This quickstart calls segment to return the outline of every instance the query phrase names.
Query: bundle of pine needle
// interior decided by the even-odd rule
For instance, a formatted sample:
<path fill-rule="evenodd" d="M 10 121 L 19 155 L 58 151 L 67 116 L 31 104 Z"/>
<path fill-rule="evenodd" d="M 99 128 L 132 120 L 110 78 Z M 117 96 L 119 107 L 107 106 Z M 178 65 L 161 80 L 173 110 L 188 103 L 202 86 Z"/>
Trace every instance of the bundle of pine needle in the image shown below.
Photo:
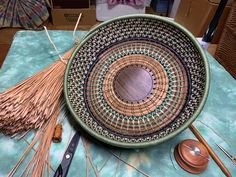
<path fill-rule="evenodd" d="M 22 157 L 11 171 L 8 176 L 13 176 L 32 148 L 38 143 L 36 151 L 32 158 L 21 175 L 27 176 L 31 172 L 30 176 L 37 177 L 44 176 L 46 168 L 47 166 L 49 173 L 50 163 L 50 148 L 54 131 L 58 118 L 59 113 L 61 109 L 63 81 L 66 64 L 72 53 L 74 48 L 71 49 L 62 57 L 59 53 L 56 47 L 52 41 L 48 33 L 46 27 L 45 29 L 46 33 L 50 42 L 58 53 L 60 59 L 49 66 L 13 87 L 8 89 L 2 93 L 0 93 L 0 132 L 9 135 L 17 135 L 21 133 L 27 132 L 32 129 L 36 129 L 38 130 L 33 140 L 25 151 Z M 75 37 L 75 32 L 81 17 L 81 13 L 76 24 L 73 35 L 75 39 L 75 43 L 79 42 L 77 37 Z"/>
<path fill-rule="evenodd" d="M 1 109 L 0 113 L 10 114 L 1 117 L 1 131 L 10 135 L 17 134 L 23 131 L 31 129 L 39 129 L 37 133 L 13 169 L 9 172 L 8 177 L 12 177 L 29 153 L 32 148 L 39 142 L 35 153 L 20 176 L 29 176 L 29 172 L 31 177 L 40 177 L 44 176 L 47 167 L 48 175 L 50 170 L 50 148 L 54 131 L 60 111 L 63 107 L 61 106 L 62 98 L 63 80 L 66 64 L 59 60 L 42 71 L 41 71 L 14 87 L 1 94 L 0 100 L 1 108 L 4 108 L 4 113 Z M 73 50 L 73 48 L 64 55 L 65 62 L 70 57 Z"/>
<path fill-rule="evenodd" d="M 46 166 L 48 172 L 48 176 L 50 176 L 50 151 L 51 139 L 53 135 L 53 130 L 57 122 L 58 117 L 60 109 L 57 109 L 53 114 L 48 123 L 41 128 L 33 139 L 32 141 L 27 148 L 24 153 L 15 166 L 9 173 L 7 177 L 13 177 L 21 164 L 25 159 L 31 150 L 39 140 L 39 143 L 34 155 L 27 164 L 27 165 L 22 172 L 20 176 L 25 176 L 40 177 L 45 176 Z M 57 103 L 56 107 L 60 107 L 60 100 L 55 100 Z M 30 176 L 29 174 L 30 171 Z"/>
<path fill-rule="evenodd" d="M 58 109 L 58 99 L 61 95 L 63 87 L 63 80 L 64 72 L 66 65 L 59 60 L 45 69 L 25 80 L 19 84 L 11 88 L 0 94 L 0 131 L 5 134 L 12 135 L 24 131 L 32 129 L 38 129 L 42 127 L 52 116 L 56 109 Z"/>
<path fill-rule="evenodd" d="M 47 121 L 51 118 L 54 112 L 58 109 L 58 104 L 57 99 L 61 96 L 63 87 L 63 79 L 67 61 L 69 58 L 73 50 L 73 47 L 63 58 L 59 54 L 60 60 L 58 60 L 43 70 L 37 73 L 13 87 L 8 89 L 2 93 L 0 93 L 0 132 L 9 135 L 14 135 L 32 129 L 38 129 L 45 125 Z M 49 34 L 47 33 L 49 39 L 56 51 L 58 51 L 56 47 L 51 40 Z M 76 30 L 81 17 L 81 13 L 75 27 Z M 78 42 L 78 38 L 76 38 L 74 42 Z M 75 29 L 73 34 L 75 34 Z"/>

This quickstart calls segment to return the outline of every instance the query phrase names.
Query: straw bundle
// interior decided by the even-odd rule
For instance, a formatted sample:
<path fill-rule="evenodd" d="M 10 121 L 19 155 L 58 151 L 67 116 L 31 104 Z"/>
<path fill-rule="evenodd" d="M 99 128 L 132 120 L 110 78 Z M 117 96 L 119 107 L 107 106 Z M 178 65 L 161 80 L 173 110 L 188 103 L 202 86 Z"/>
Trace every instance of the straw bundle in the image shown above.
<path fill-rule="evenodd" d="M 45 175 L 46 168 L 48 172 L 48 176 L 50 176 L 50 150 L 51 140 L 53 135 L 53 131 L 56 124 L 60 109 L 60 104 L 60 100 L 54 100 L 58 103 L 56 105 L 58 109 L 54 112 L 48 123 L 41 128 L 36 135 L 33 140 L 27 148 L 22 156 L 14 167 L 9 173 L 7 177 L 13 177 L 21 164 L 29 153 L 31 149 L 35 146 L 35 145 L 39 140 L 39 143 L 36 151 L 34 155 L 28 163 L 24 170 L 22 172 L 20 176 L 24 176 L 41 177 Z M 29 172 L 31 173 L 29 176 Z"/>
<path fill-rule="evenodd" d="M 55 62 L 43 70 L 28 78 L 17 85 L 11 88 L 0 94 L 0 131 L 5 134 L 9 135 L 13 135 L 20 132 L 25 131 L 32 129 L 38 129 L 42 127 L 50 118 L 53 114 L 58 108 L 58 104 L 57 100 L 61 97 L 63 86 L 63 81 L 64 73 L 66 66 L 65 62 L 69 57 L 73 49 L 72 49 L 63 57 L 65 58 L 63 61 L 59 60 Z"/>
<path fill-rule="evenodd" d="M 44 69 L 13 87 L 8 89 L 2 93 L 0 93 L 0 132 L 9 135 L 17 135 L 22 132 L 23 132 L 20 138 L 24 136 L 30 129 L 39 129 L 33 140 L 26 149 L 22 157 L 8 175 L 9 177 L 13 176 L 32 148 L 39 142 L 35 153 L 24 170 L 21 175 L 27 176 L 31 172 L 30 176 L 37 177 L 44 176 L 46 168 L 47 166 L 49 175 L 50 161 L 50 147 L 54 131 L 61 108 L 63 83 L 64 72 L 66 67 L 67 61 L 70 57 L 74 49 L 75 48 L 70 49 L 62 58 L 51 39 L 45 26 L 44 27 L 49 40 L 58 54 L 60 59 Z M 73 36 L 75 40 L 75 43 L 79 43 L 79 39 L 75 36 L 75 32 L 79 23 L 82 14 L 80 14 L 74 29 Z"/>
<path fill-rule="evenodd" d="M 67 61 L 70 57 L 74 48 L 70 50 L 62 57 L 59 53 L 57 48 L 51 39 L 48 32 L 46 27 L 44 27 L 45 31 L 50 42 L 59 56 L 60 60 L 58 60 L 43 70 L 23 81 L 17 85 L 13 87 L 8 89 L 4 92 L 0 94 L 0 132 L 9 135 L 15 135 L 21 132 L 27 131 L 31 129 L 40 129 L 52 116 L 59 108 L 58 103 L 60 99 L 62 93 L 64 72 L 66 67 Z M 74 34 L 77 28 L 81 18 L 82 14 L 79 15 L 79 16 L 73 32 L 73 36 L 75 41 L 75 45 L 79 43 L 79 38 Z"/>
<path fill-rule="evenodd" d="M 17 134 L 20 132 L 32 129 L 39 129 L 33 140 L 27 148 L 21 158 L 12 170 L 9 172 L 8 177 L 12 177 L 36 143 L 39 142 L 36 152 L 29 162 L 25 169 L 23 171 L 21 175 L 28 176 L 30 171 L 32 177 L 43 177 L 48 166 L 48 173 L 49 175 L 50 161 L 50 148 L 54 131 L 60 111 L 63 107 L 61 105 L 62 99 L 63 79 L 67 61 L 70 57 L 74 49 L 73 47 L 63 56 L 63 60 L 58 60 L 43 70 L 32 76 L 14 87 L 0 94 L 0 102 L 1 107 L 0 111 L 1 115 L 0 123 L 1 123 L 0 129 L 3 133 L 11 135 Z"/>

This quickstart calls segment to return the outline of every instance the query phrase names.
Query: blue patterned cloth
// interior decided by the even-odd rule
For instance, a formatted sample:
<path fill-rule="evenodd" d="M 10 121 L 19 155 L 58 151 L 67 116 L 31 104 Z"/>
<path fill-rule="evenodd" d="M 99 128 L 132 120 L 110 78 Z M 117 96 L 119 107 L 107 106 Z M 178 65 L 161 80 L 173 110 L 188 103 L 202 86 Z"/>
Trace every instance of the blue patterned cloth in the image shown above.
<path fill-rule="evenodd" d="M 195 176 L 184 171 L 178 166 L 173 158 L 173 149 L 181 140 L 188 139 L 195 139 L 194 135 L 188 129 L 177 136 L 166 142 L 149 148 L 139 149 L 128 149 L 112 148 L 93 141 L 89 141 L 88 146 L 88 152 L 94 166 L 101 177 L 111 177 L 115 176 L 119 177 L 143 177 L 141 173 L 116 158 L 113 154 L 118 156 L 130 164 L 131 164 L 143 172 L 153 177 L 188 177 Z M 211 82 L 209 95 L 205 106 L 202 112 L 194 123 L 197 128 L 226 165 L 233 176 L 236 176 L 236 166 L 216 147 L 216 143 L 222 146 L 231 153 L 236 156 L 236 86 L 236 82 L 214 58 L 210 54 L 206 54 L 209 60 L 211 72 Z M 21 31 L 16 34 L 10 50 L 0 71 L 0 92 L 25 79 L 36 72 L 44 68 L 58 58 L 57 54 L 52 47 L 43 31 L 39 32 L 31 31 Z M 25 139 L 16 140 L 0 134 L 0 176 L 6 176 L 20 158 L 28 145 L 27 143 L 32 140 L 33 134 L 29 133 Z M 52 143 L 51 150 L 51 176 L 60 162 L 70 139 L 73 135 L 74 131 L 70 122 L 66 118 L 63 122 L 63 133 L 62 142 L 57 144 Z M 82 177 L 86 176 L 86 162 L 85 149 L 82 141 L 80 140 L 79 144 L 67 177 Z M 51 37 L 55 44 L 58 48 L 60 53 L 64 53 L 72 47 L 73 43 L 72 31 L 49 31 Z M 204 177 L 221 177 L 225 176 L 211 158 L 207 171 L 197 176 Z M 94 169 L 88 160 L 87 168 L 90 177 L 95 176 Z M 15 176 L 19 176 L 30 158 L 28 157 L 17 172 Z M 87 32 L 77 32 L 78 37 L 82 37 Z M 31 158 L 35 150 L 31 150 Z"/>

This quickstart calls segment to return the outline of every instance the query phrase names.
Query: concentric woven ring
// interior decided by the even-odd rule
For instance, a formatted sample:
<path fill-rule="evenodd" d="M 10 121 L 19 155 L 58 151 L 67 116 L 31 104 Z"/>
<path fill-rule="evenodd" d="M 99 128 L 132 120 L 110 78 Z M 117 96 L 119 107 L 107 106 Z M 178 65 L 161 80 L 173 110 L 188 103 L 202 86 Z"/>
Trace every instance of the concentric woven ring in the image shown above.
<path fill-rule="evenodd" d="M 208 65 L 203 51 L 192 35 L 185 29 L 176 23 L 157 16 L 147 15 L 133 15 L 115 19 L 104 23 L 91 30 L 74 53 L 67 66 L 65 77 L 65 97 L 70 110 L 80 125 L 92 135 L 100 140 L 113 145 L 124 147 L 143 147 L 161 142 L 172 137 L 184 129 L 196 118 L 203 106 L 208 92 L 209 76 Z M 149 83 L 153 83 L 145 88 L 139 85 L 140 89 L 130 88 L 136 90 L 145 90 L 138 99 L 131 97 L 132 94 L 123 95 L 119 88 L 123 83 L 122 78 L 128 73 L 132 75 L 132 72 L 143 73 L 142 77 Z M 132 84 L 136 77 L 127 80 Z M 135 84 L 143 83 L 141 80 Z"/>

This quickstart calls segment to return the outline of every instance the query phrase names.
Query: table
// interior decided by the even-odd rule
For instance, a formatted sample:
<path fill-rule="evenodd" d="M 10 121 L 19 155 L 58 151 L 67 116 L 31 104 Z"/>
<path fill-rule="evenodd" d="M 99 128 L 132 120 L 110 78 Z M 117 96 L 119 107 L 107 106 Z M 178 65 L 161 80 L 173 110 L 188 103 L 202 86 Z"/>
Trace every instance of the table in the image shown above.
<path fill-rule="evenodd" d="M 116 158 L 116 156 L 136 167 L 143 172 L 153 177 L 167 177 L 171 176 L 180 177 L 188 177 L 195 176 L 184 171 L 178 166 L 173 158 L 173 149 L 181 140 L 189 138 L 196 139 L 190 130 L 186 129 L 185 131 L 166 142 L 152 147 L 141 149 L 126 149 L 114 148 L 95 142 L 92 140 L 88 141 L 88 150 L 92 163 L 102 177 L 124 176 L 131 177 L 145 176 Z M 233 176 L 236 176 L 236 166 L 216 147 L 216 143 L 222 146 L 227 150 L 236 156 L 236 99 L 236 82 L 225 70 L 208 52 L 207 55 L 210 65 L 210 73 L 211 79 L 209 95 L 205 106 L 202 112 L 194 123 L 195 127 L 197 128 L 226 165 Z M 15 34 L 14 40 L 0 72 L 0 91 L 12 86 L 15 84 L 47 66 L 59 57 L 49 42 L 44 31 L 20 31 Z M 28 145 L 27 142 L 31 142 L 34 132 L 30 132 L 25 138 L 18 141 L 0 134 L 0 176 L 6 176 L 19 159 Z M 55 170 L 60 162 L 70 139 L 73 135 L 74 131 L 70 122 L 66 118 L 63 122 L 63 133 L 62 142 L 57 144 L 52 143 L 51 150 L 51 175 L 53 175 Z M 80 140 L 79 144 L 67 177 L 86 176 L 86 164 L 85 149 L 82 141 Z M 49 31 L 51 37 L 61 54 L 72 48 L 73 42 L 72 31 Z M 210 177 L 208 176 L 220 177 L 224 175 L 212 159 L 207 169 L 200 177 Z M 96 176 L 91 165 L 88 161 L 88 173 L 90 177 Z M 19 176 L 27 163 L 26 159 L 15 176 Z M 87 33 L 79 30 L 77 34 L 80 38 Z M 35 152 L 31 149 L 30 157 Z"/>

